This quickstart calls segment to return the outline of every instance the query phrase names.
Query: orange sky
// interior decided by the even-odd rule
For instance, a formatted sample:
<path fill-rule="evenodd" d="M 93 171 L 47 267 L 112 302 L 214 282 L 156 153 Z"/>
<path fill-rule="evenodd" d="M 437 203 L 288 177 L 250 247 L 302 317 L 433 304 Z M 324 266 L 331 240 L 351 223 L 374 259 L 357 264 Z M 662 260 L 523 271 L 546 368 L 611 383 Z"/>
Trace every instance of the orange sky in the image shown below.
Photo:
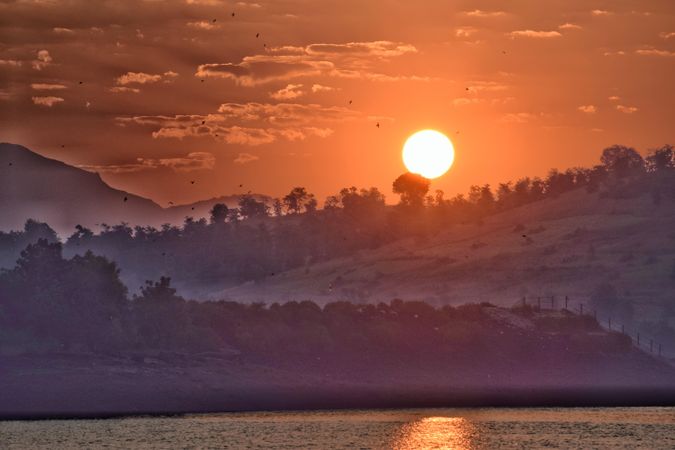
<path fill-rule="evenodd" d="M 431 185 L 450 194 L 465 192 L 470 184 L 494 183 L 528 175 L 543 175 L 550 168 L 595 164 L 602 148 L 618 142 L 643 150 L 674 141 L 675 3 L 671 0 L 460 1 L 434 0 L 415 2 L 395 0 L 347 1 L 284 0 L 245 2 L 210 0 L 164 1 L 19 0 L 0 3 L 0 140 L 25 145 L 43 154 L 99 172 L 111 185 L 155 199 L 163 205 L 249 191 L 279 196 L 300 184 L 322 199 L 345 186 L 378 186 L 392 203 L 391 181 L 405 170 L 399 156 L 405 138 L 417 129 L 435 128 L 449 135 L 456 147 L 455 167 Z"/>

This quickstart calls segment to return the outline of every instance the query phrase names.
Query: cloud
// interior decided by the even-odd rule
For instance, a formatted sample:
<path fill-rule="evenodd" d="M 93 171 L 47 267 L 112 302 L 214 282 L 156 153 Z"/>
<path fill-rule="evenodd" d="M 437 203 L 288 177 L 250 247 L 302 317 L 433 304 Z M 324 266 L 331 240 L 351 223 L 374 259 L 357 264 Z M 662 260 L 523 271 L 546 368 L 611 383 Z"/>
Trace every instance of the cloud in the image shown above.
<path fill-rule="evenodd" d="M 616 108 L 619 111 L 626 114 L 632 114 L 638 111 L 638 108 L 636 107 L 631 106 L 617 105 Z"/>
<path fill-rule="evenodd" d="M 18 60 L 10 60 L 0 59 L 0 66 L 17 67 L 18 67 L 22 66 L 22 62 Z"/>
<path fill-rule="evenodd" d="M 570 23 L 566 23 L 559 26 L 557 27 L 561 30 L 576 30 L 581 29 L 583 28 L 579 25 Z"/>
<path fill-rule="evenodd" d="M 278 103 L 280 104 L 258 103 L 251 102 L 246 104 L 232 103 L 221 104 L 218 111 L 223 117 L 240 121 L 260 121 L 275 125 L 291 125 L 306 124 L 312 122 L 331 122 L 342 121 L 356 118 L 361 114 L 347 108 L 334 106 L 326 107 L 316 104 Z"/>
<path fill-rule="evenodd" d="M 473 27 L 460 27 L 456 29 L 454 33 L 455 37 L 460 38 L 468 38 L 477 33 L 478 31 L 479 30 Z"/>
<path fill-rule="evenodd" d="M 67 86 L 66 86 L 62 84 L 54 84 L 38 83 L 34 83 L 30 85 L 33 90 L 60 90 L 67 89 Z"/>
<path fill-rule="evenodd" d="M 613 13 L 609 11 L 605 10 L 595 9 L 596 10 L 592 10 L 591 13 L 594 16 L 605 16 L 612 15 Z"/>
<path fill-rule="evenodd" d="M 270 92 L 270 97 L 277 100 L 288 100 L 297 98 L 305 94 L 301 89 L 304 86 L 301 84 L 289 84 L 285 87 L 275 92 Z"/>
<path fill-rule="evenodd" d="M 245 164 L 261 159 L 257 156 L 249 153 L 239 153 L 237 157 L 233 161 L 234 163 L 242 165 Z"/>
<path fill-rule="evenodd" d="M 52 58 L 47 50 L 39 50 L 37 53 L 36 59 L 32 62 L 32 66 L 34 69 L 39 71 L 46 67 L 52 63 Z"/>
<path fill-rule="evenodd" d="M 675 32 L 661 32 L 660 34 L 659 32 L 659 37 L 666 39 L 675 38 Z"/>
<path fill-rule="evenodd" d="M 135 162 L 123 164 L 103 165 L 78 165 L 79 168 L 90 171 L 102 173 L 112 173 L 116 174 L 125 173 L 129 173 L 167 168 L 176 172 L 190 172 L 200 170 L 212 170 L 215 165 L 215 158 L 213 154 L 206 152 L 190 152 L 185 157 L 167 158 L 136 158 Z"/>
<path fill-rule="evenodd" d="M 484 100 L 476 98 L 467 98 L 463 97 L 461 98 L 456 98 L 452 100 L 453 105 L 456 106 L 464 106 L 474 104 L 482 103 Z"/>
<path fill-rule="evenodd" d="M 134 93 L 139 93 L 140 89 L 128 86 L 129 85 L 138 85 L 153 84 L 161 81 L 165 83 L 171 83 L 179 74 L 172 71 L 168 71 L 161 74 L 152 74 L 141 72 L 128 72 L 116 78 L 114 83 L 119 85 L 108 89 L 110 92 L 117 93 L 129 92 Z"/>
<path fill-rule="evenodd" d="M 502 17 L 506 15 L 506 13 L 502 11 L 487 11 L 481 10 L 475 9 L 477 10 L 463 12 L 462 14 L 469 17 L 486 18 L 491 18 Z"/>
<path fill-rule="evenodd" d="M 153 127 L 152 137 L 156 139 L 171 138 L 180 140 L 191 137 L 209 137 L 226 143 L 253 146 L 271 143 L 279 139 L 294 141 L 304 140 L 309 137 L 329 137 L 334 131 L 324 124 L 363 117 L 361 113 L 342 107 L 325 107 L 314 104 L 281 103 L 277 104 L 259 103 L 225 103 L 220 106 L 217 113 L 204 115 L 148 116 L 117 117 L 116 121 L 121 127 L 131 124 Z"/>
<path fill-rule="evenodd" d="M 115 83 L 119 85 L 138 84 L 146 84 L 159 82 L 162 78 L 162 75 L 156 74 L 151 74 L 140 72 L 127 72 L 126 74 L 122 75 L 115 80 Z"/>
<path fill-rule="evenodd" d="M 251 3 L 240 1 L 235 4 L 240 7 L 245 7 L 257 9 L 262 8 L 262 5 L 258 3 Z"/>
<path fill-rule="evenodd" d="M 537 31 L 527 29 L 529 30 L 521 30 L 513 31 L 507 34 L 512 38 L 522 37 L 543 39 L 556 38 L 563 36 L 559 31 Z"/>
<path fill-rule="evenodd" d="M 625 51 L 620 50 L 618 51 L 607 51 L 602 54 L 605 56 L 623 56 L 626 54 Z"/>
<path fill-rule="evenodd" d="M 593 105 L 583 105 L 576 108 L 580 111 L 587 114 L 593 114 L 597 112 L 597 108 Z"/>
<path fill-rule="evenodd" d="M 469 81 L 466 89 L 468 93 L 489 92 L 502 91 L 507 90 L 510 86 L 494 81 Z"/>
<path fill-rule="evenodd" d="M 503 116 L 499 121 L 503 123 L 510 123 L 514 124 L 516 123 L 520 124 L 529 122 L 537 118 L 535 114 L 520 112 L 522 113 L 510 113 Z"/>
<path fill-rule="evenodd" d="M 74 32 L 72 29 L 60 27 L 54 27 L 52 31 L 58 34 L 74 34 Z"/>
<path fill-rule="evenodd" d="M 60 97 L 50 96 L 32 96 L 32 100 L 35 105 L 39 105 L 44 106 L 51 107 L 56 104 L 64 101 L 64 99 Z"/>
<path fill-rule="evenodd" d="M 336 55 L 365 56 L 386 58 L 400 56 L 409 53 L 416 53 L 417 49 L 412 45 L 399 42 L 385 41 L 373 41 L 369 42 L 352 42 L 341 44 L 312 44 L 304 48 L 305 53 L 312 55 L 330 56 Z"/>
<path fill-rule="evenodd" d="M 203 30 L 212 30 L 219 27 L 215 24 L 211 22 L 205 21 L 194 21 L 192 22 L 188 22 L 186 26 L 190 27 Z"/>
<path fill-rule="evenodd" d="M 379 61 L 386 61 L 390 58 L 417 52 L 416 48 L 409 44 L 387 41 L 373 41 L 371 42 L 352 42 L 341 44 L 311 44 L 305 47 L 285 46 L 272 48 L 265 54 L 246 56 L 238 63 L 211 63 L 198 65 L 195 75 L 200 78 L 215 77 L 230 79 L 240 85 L 249 87 L 274 81 L 282 81 L 294 78 L 324 76 L 346 78 L 360 78 L 375 81 L 394 81 L 402 79 L 421 79 L 421 77 L 392 76 L 373 72 L 373 65 Z"/>
<path fill-rule="evenodd" d="M 139 93 L 141 89 L 128 87 L 119 86 L 115 86 L 108 89 L 108 91 L 115 93 Z"/>
<path fill-rule="evenodd" d="M 655 49 L 653 48 L 649 48 L 651 49 L 640 49 L 635 51 L 636 54 L 644 56 L 649 56 L 670 57 L 675 57 L 675 52 L 671 51 Z"/>
<path fill-rule="evenodd" d="M 620 97 L 618 96 L 612 96 L 608 97 L 608 100 L 611 101 L 619 101 L 620 99 Z"/>
<path fill-rule="evenodd" d="M 311 88 L 312 93 L 325 92 L 329 92 L 338 90 L 338 88 L 333 87 L 329 86 L 325 86 L 320 84 L 313 84 Z"/>

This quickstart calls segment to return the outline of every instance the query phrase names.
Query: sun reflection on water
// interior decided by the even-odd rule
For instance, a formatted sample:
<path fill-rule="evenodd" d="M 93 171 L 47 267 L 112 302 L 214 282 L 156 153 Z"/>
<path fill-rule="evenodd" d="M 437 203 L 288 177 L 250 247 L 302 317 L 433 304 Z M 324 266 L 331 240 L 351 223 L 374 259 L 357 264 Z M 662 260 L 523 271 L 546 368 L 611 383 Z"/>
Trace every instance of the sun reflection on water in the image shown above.
<path fill-rule="evenodd" d="M 426 417 L 403 425 L 393 441 L 391 447 L 398 450 L 415 449 L 447 449 L 462 450 L 474 448 L 473 444 L 477 436 L 477 431 L 474 425 L 465 418 L 457 417 Z"/>

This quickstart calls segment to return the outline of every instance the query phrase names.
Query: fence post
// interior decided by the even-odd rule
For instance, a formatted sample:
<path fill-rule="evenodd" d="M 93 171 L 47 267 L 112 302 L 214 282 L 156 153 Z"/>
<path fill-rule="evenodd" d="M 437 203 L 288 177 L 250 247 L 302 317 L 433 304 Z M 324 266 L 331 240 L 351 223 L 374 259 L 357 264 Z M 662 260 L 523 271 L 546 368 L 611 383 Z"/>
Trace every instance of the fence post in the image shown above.
<path fill-rule="evenodd" d="M 565 299 L 565 308 L 567 311 L 568 307 L 568 297 L 566 294 Z"/>

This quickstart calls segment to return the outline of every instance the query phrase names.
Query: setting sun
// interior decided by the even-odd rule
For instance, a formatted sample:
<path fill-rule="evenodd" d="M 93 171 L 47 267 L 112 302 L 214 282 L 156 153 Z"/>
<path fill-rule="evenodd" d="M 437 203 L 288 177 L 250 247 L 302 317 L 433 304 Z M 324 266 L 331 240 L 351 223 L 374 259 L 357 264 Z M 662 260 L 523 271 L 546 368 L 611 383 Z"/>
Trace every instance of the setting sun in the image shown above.
<path fill-rule="evenodd" d="M 438 131 L 427 129 L 415 133 L 408 138 L 404 145 L 402 155 L 404 164 L 409 171 L 423 176 L 430 179 L 439 177 L 447 172 L 452 165 L 454 160 L 454 148 L 452 143 L 448 137 Z"/>

